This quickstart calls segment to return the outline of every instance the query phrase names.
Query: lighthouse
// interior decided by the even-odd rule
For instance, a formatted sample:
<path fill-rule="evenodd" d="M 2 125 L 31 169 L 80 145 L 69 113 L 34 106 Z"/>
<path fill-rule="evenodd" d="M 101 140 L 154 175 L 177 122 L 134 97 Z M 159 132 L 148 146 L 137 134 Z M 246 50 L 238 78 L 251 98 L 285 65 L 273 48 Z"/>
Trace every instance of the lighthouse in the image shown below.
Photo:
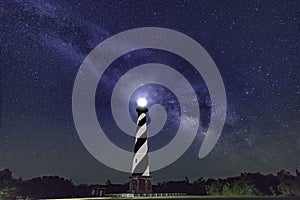
<path fill-rule="evenodd" d="M 148 152 L 147 131 L 147 127 L 146 118 L 148 109 L 147 106 L 147 100 L 144 98 L 140 98 L 137 102 L 138 106 L 136 110 L 138 114 L 137 120 L 136 139 L 135 137 L 134 154 L 132 168 L 132 174 L 130 178 L 130 183 L 129 190 L 131 193 L 138 194 L 152 193 L 152 182 L 151 184 L 152 177 L 150 176 L 149 163 Z"/>

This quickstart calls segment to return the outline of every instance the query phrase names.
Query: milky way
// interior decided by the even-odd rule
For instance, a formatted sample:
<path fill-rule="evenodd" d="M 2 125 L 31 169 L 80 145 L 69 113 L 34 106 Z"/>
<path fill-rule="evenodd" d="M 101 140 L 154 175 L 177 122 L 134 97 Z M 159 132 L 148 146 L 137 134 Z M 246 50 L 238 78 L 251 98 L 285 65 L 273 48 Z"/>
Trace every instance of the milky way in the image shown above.
<path fill-rule="evenodd" d="M 103 165 L 90 155 L 81 142 L 74 125 L 72 114 L 72 91 L 75 78 L 81 63 L 91 50 L 104 40 L 120 32 L 130 29 L 149 26 L 173 29 L 190 36 L 202 45 L 214 60 L 223 78 L 227 97 L 227 111 L 226 122 L 221 136 L 217 144 L 209 155 L 203 159 L 198 159 L 198 152 L 208 127 L 211 107 L 209 94 L 202 78 L 188 62 L 176 55 L 161 50 L 145 49 L 127 53 L 116 60 L 107 70 L 98 85 L 96 97 L 96 107 L 98 119 L 103 125 L 105 129 L 111 131 L 110 139 L 119 146 L 125 149 L 130 149 L 130 137 L 120 130 L 113 119 L 110 107 L 111 94 L 115 84 L 121 76 L 133 67 L 150 62 L 165 64 L 177 70 L 187 78 L 197 95 L 201 113 L 201 126 L 191 147 L 178 161 L 163 169 L 152 174 L 155 182 L 170 179 L 209 177 L 223 177 L 236 175 L 242 172 L 253 172 L 272 173 L 284 169 L 294 172 L 300 165 L 300 28 L 300 2 L 258 1 L 219 2 L 207 1 L 122 1 L 111 2 L 107 1 L 71 2 L 54 0 L 41 3 L 34 1 L 2 1 L 0 10 L 1 18 L 0 30 L 1 42 L 1 104 L 0 169 L 7 168 L 11 169 L 16 177 L 30 178 L 36 176 L 53 174 L 73 179 L 77 183 L 102 183 L 108 178 L 115 182 L 127 182 L 129 174 L 118 172 Z M 166 107 L 167 114 L 166 125 L 163 130 L 152 138 L 152 149 L 160 148 L 171 141 L 178 126 L 179 105 L 175 96 L 168 88 L 150 83 L 138 89 L 131 98 L 132 103 L 140 93 L 151 94 L 150 106 L 159 103 Z M 129 104 L 132 120 L 136 119 L 135 104 Z"/>

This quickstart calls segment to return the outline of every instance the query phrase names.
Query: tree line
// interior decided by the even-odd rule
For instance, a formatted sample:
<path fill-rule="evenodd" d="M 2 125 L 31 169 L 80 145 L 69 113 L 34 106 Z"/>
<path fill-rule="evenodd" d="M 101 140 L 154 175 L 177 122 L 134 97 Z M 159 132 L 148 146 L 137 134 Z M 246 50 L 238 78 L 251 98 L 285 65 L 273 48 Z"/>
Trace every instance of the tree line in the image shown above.
<path fill-rule="evenodd" d="M 286 196 L 300 196 L 300 174 L 298 170 L 296 170 L 296 175 L 293 175 L 287 171 L 282 170 L 275 175 L 264 175 L 260 173 L 243 173 L 239 176 L 222 179 L 208 179 L 200 178 L 194 181 L 190 181 L 187 177 L 183 180 L 175 181 L 166 181 L 153 185 L 153 193 L 185 193 L 189 195 L 212 195 L 235 196 L 277 196 L 281 195 Z M 91 185 L 85 184 L 75 185 L 71 180 L 56 176 L 46 176 L 38 177 L 27 180 L 23 180 L 22 178 L 16 179 L 12 176 L 12 172 L 8 169 L 0 170 L 0 200 L 13 199 L 25 199 L 54 198 L 79 197 L 86 197 L 91 196 L 93 188 L 106 188 L 106 193 L 110 194 L 117 193 L 126 193 L 129 187 L 129 183 L 121 184 L 114 184 L 108 179 L 105 184 Z"/>

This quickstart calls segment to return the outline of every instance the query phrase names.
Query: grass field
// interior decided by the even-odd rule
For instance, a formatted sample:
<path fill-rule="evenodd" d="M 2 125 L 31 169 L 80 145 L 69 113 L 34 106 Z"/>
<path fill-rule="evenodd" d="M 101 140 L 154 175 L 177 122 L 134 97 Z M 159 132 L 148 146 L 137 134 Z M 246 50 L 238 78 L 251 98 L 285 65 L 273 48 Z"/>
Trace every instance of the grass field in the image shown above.
<path fill-rule="evenodd" d="M 77 198 L 59 199 L 62 200 L 91 200 L 110 199 L 120 199 L 124 200 L 137 199 L 142 199 L 153 200 L 151 199 L 157 200 L 161 200 L 165 199 L 172 200 L 197 200 L 197 199 L 204 200 L 245 200 L 243 199 L 250 200 L 300 200 L 300 197 L 252 197 L 248 196 L 236 197 L 225 196 L 227 197 L 221 196 L 176 196 L 178 197 L 171 196 L 168 196 L 164 197 L 130 197 L 126 198 L 116 197 L 106 197 L 86 198 Z"/>

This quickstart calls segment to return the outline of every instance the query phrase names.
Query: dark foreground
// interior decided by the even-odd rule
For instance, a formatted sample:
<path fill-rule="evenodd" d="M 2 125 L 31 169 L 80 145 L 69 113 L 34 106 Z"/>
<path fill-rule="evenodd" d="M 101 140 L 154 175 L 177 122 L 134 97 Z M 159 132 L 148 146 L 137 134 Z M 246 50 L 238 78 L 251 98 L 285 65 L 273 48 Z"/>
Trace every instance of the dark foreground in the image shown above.
<path fill-rule="evenodd" d="M 206 196 L 182 196 L 174 197 L 168 196 L 170 197 L 142 197 L 122 198 L 111 197 L 87 198 L 71 198 L 67 200 L 93 200 L 108 199 L 123 199 L 121 200 L 128 199 L 143 199 L 152 200 L 150 199 L 159 200 L 167 199 L 170 200 L 195 200 L 199 199 L 204 200 L 300 200 L 300 196 L 296 197 L 224 197 L 210 196 L 212 197 Z M 60 199 L 60 200 L 64 200 L 62 199 Z M 64 199 L 65 200 L 66 200 L 68 199 Z"/>
<path fill-rule="evenodd" d="M 145 197 L 144 199 L 229 199 L 247 199 L 259 200 L 264 199 L 277 200 L 300 200 L 300 173 L 298 169 L 295 176 L 286 171 L 282 170 L 275 175 L 265 175 L 258 173 L 243 173 L 239 176 L 222 179 L 205 179 L 201 177 L 192 182 L 186 177 L 184 180 L 166 181 L 152 185 L 153 195 L 158 194 L 163 194 L 156 197 Z M 121 194 L 127 194 L 130 183 L 118 184 L 114 184 L 109 180 L 104 184 L 95 184 L 91 185 L 85 184 L 76 185 L 70 180 L 56 176 L 46 176 L 38 177 L 27 180 L 17 179 L 12 176 L 12 172 L 8 169 L 5 169 L 0 172 L 0 200 L 23 199 L 55 199 L 73 197 L 77 197 L 77 199 L 102 199 L 100 198 L 82 198 L 94 195 L 106 194 L 115 195 L 114 199 L 117 199 L 116 195 Z M 186 194 L 190 196 L 174 196 L 166 197 L 167 194 L 174 194 Z M 133 199 L 142 199 L 140 196 Z M 129 194 L 128 198 L 132 199 Z M 122 198 L 125 199 L 126 195 Z"/>

